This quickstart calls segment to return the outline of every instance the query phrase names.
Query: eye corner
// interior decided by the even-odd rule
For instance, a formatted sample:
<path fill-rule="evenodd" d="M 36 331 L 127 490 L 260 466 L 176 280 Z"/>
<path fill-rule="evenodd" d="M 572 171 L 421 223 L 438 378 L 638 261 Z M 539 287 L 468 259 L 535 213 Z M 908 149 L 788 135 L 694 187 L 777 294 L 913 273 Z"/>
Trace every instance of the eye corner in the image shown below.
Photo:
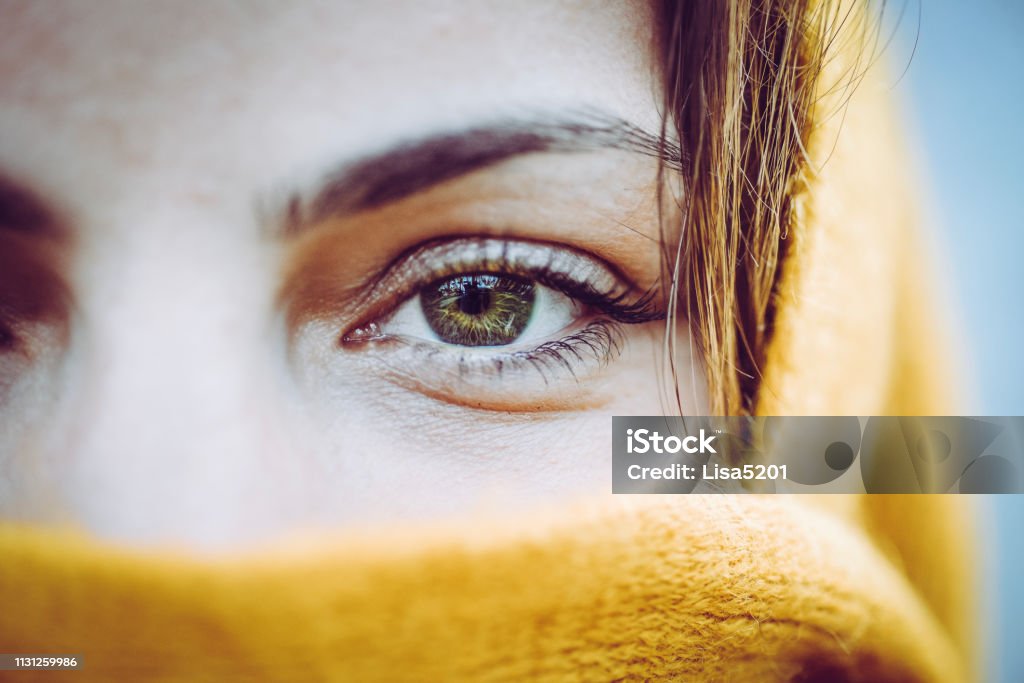
<path fill-rule="evenodd" d="M 338 346 L 359 345 L 382 340 L 387 337 L 379 323 L 375 321 L 371 321 L 363 324 L 358 324 L 338 335 Z"/>
<path fill-rule="evenodd" d="M 4 353 L 12 351 L 17 347 L 17 338 L 15 334 L 1 318 L 0 321 L 0 353 Z"/>

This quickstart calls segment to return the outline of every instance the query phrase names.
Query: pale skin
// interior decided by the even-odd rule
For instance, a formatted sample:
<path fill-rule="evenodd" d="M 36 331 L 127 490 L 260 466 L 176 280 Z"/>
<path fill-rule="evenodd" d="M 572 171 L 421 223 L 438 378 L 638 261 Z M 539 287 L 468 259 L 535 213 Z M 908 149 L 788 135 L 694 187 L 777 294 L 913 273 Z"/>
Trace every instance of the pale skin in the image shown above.
<path fill-rule="evenodd" d="M 445 274 L 479 272 L 481 254 L 518 255 L 517 268 L 548 263 L 561 281 L 586 274 L 630 304 L 659 287 L 657 160 L 604 132 L 626 124 L 655 135 L 660 127 L 656 70 L 650 51 L 651 17 L 645 5 L 621 3 L 280 3 L 3 2 L 0 7 L 0 174 L 6 184 L 0 239 L 0 516 L 75 527 L 133 543 L 176 542 L 211 548 L 307 530 L 506 512 L 583 495 L 610 495 L 610 416 L 665 412 L 664 319 L 609 321 L 618 349 L 585 347 L 537 362 L 536 348 L 578 334 L 610 314 L 520 270 L 539 287 L 526 330 L 508 345 L 461 346 L 437 338 L 424 323 L 417 291 Z M 686 412 L 701 413 L 704 391 L 681 323 L 676 370 Z M 439 162 L 429 155 L 438 150 L 476 150 L 482 144 L 492 158 L 484 164 L 472 153 Z M 428 245 L 448 246 L 421 258 L 419 277 L 401 260 Z"/>

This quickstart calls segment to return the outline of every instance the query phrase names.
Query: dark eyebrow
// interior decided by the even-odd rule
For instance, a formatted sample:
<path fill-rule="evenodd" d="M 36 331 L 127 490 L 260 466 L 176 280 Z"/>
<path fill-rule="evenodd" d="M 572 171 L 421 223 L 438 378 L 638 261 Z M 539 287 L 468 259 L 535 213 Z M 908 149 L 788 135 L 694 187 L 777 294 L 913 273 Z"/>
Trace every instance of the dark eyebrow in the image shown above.
<path fill-rule="evenodd" d="M 329 174 L 308 204 L 294 194 L 287 203 L 286 234 L 296 234 L 306 225 L 317 223 L 330 216 L 349 215 L 395 202 L 439 184 L 522 155 L 541 152 L 575 152 L 602 149 L 615 149 L 635 152 L 659 159 L 669 168 L 680 169 L 683 161 L 679 146 L 622 119 L 605 116 L 591 115 L 578 120 L 554 122 L 510 121 L 441 134 L 399 144 L 388 150 L 346 165 Z"/>

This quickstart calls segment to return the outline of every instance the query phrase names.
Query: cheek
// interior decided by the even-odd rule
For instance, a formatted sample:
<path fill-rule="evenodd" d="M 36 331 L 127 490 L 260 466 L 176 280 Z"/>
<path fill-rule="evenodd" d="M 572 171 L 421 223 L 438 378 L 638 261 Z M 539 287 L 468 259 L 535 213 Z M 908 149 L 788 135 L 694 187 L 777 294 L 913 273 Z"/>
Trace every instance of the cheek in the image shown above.
<path fill-rule="evenodd" d="M 662 372 L 663 332 L 653 327 L 631 338 L 628 350 L 597 383 L 609 398 L 598 405 L 535 413 L 479 410 L 447 404 L 387 383 L 363 382 L 341 388 L 320 372 L 303 390 L 309 407 L 306 448 L 318 454 L 314 462 L 329 463 L 320 480 L 327 505 L 334 508 L 332 514 L 358 521 L 370 519 L 415 519 L 464 514 L 486 509 L 509 511 L 583 495 L 607 493 L 611 479 L 612 415 L 661 415 L 676 397 L 661 394 L 669 378 Z M 681 397 L 688 414 L 705 412 L 702 370 L 682 356 L 675 367 L 681 382 Z"/>

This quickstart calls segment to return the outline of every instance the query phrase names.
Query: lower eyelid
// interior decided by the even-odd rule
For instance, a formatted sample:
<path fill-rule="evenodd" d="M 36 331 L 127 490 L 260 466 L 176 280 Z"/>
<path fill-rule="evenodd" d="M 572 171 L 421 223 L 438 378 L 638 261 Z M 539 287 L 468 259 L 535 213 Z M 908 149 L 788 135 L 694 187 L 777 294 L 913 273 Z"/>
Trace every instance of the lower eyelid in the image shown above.
<path fill-rule="evenodd" d="M 614 321 L 598 319 L 567 335 L 530 348 L 521 348 L 511 351 L 499 351 L 500 347 L 454 347 L 399 337 L 389 337 L 370 343 L 360 353 L 370 372 L 400 386 L 443 402 L 477 408 L 502 411 L 575 410 L 585 406 L 594 407 L 611 399 L 583 382 L 592 378 L 617 359 L 626 346 L 623 325 Z"/>

